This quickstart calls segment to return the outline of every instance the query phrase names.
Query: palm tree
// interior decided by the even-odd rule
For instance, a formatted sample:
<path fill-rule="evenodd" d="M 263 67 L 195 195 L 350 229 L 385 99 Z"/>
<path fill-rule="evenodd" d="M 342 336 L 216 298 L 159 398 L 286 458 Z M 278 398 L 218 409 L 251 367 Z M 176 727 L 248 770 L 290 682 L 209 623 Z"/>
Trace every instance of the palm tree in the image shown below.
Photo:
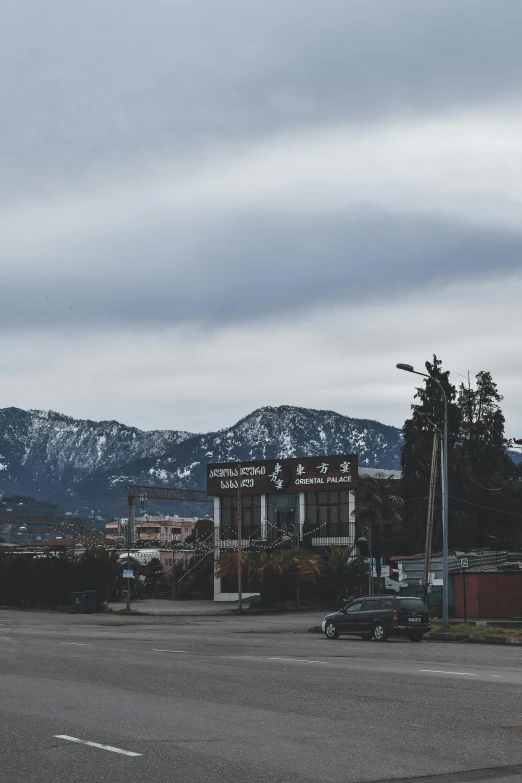
<path fill-rule="evenodd" d="M 339 602 L 349 594 L 354 592 L 362 576 L 362 567 L 361 558 L 354 556 L 355 544 L 347 547 L 339 546 L 330 546 L 327 550 L 327 558 L 323 561 L 322 566 L 323 574 L 329 586 L 329 592 L 335 592 L 336 601 Z"/>
<path fill-rule="evenodd" d="M 297 579 L 312 581 L 321 573 L 322 559 L 318 556 L 306 551 L 283 549 L 279 548 L 269 554 L 264 550 L 256 552 L 246 552 L 242 554 L 242 566 L 246 584 L 260 590 L 263 603 L 270 604 L 282 599 Z M 214 574 L 218 578 L 237 579 L 237 553 L 225 552 L 220 555 Z"/>
<path fill-rule="evenodd" d="M 364 476 L 359 479 L 359 483 L 355 491 L 356 501 L 356 507 L 353 513 L 357 518 L 369 520 L 372 526 L 396 524 L 402 522 L 402 511 L 404 507 L 404 502 L 401 496 L 396 493 L 399 486 L 397 480 L 383 472 L 372 476 Z"/>
<path fill-rule="evenodd" d="M 304 579 L 313 579 L 321 573 L 321 569 L 322 561 L 320 557 L 307 551 L 278 549 L 273 552 L 270 558 L 272 570 L 282 576 L 293 574 Z"/>
<path fill-rule="evenodd" d="M 231 552 L 221 552 L 215 566 L 215 577 L 223 579 L 232 580 L 237 577 L 237 570 L 238 560 L 237 553 Z"/>
<path fill-rule="evenodd" d="M 381 554 L 380 537 L 381 526 L 386 530 L 390 531 L 393 524 L 400 524 L 402 520 L 402 513 L 404 506 L 404 501 L 400 495 L 396 494 L 399 487 L 398 481 L 383 472 L 372 476 L 364 476 L 360 478 L 359 483 L 355 491 L 356 501 L 356 507 L 352 513 L 359 520 L 363 522 L 367 521 L 376 531 L 373 535 L 374 545 L 372 555 L 380 558 Z M 385 550 L 385 560 L 387 560 L 387 554 Z"/>

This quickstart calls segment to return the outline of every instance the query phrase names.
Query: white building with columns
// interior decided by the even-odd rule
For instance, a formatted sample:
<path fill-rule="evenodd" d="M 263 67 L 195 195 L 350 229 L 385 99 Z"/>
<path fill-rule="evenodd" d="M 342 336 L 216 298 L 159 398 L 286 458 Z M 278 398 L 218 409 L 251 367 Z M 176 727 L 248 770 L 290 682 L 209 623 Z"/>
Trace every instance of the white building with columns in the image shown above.
<path fill-rule="evenodd" d="M 308 546 L 319 552 L 329 545 L 351 545 L 355 543 L 356 535 L 354 514 L 355 504 L 354 492 L 358 475 L 357 454 L 312 457 L 211 464 L 207 465 L 207 494 L 214 496 L 214 519 L 216 559 L 222 551 L 237 549 L 238 529 L 238 507 L 241 507 L 243 547 L 250 550 L 278 546 L 290 541 L 302 542 L 304 537 Z M 220 601 L 233 601 L 238 599 L 237 587 L 215 578 L 214 599 Z M 244 597 L 252 595 L 245 591 Z"/>

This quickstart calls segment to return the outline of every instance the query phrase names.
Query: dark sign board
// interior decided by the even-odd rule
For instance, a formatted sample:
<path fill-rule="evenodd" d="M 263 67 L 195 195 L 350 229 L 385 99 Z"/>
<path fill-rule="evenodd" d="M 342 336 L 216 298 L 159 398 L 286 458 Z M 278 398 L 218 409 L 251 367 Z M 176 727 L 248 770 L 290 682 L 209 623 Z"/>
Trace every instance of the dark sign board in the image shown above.
<path fill-rule="evenodd" d="M 358 459 L 356 454 L 339 455 L 253 461 L 241 462 L 241 489 L 246 494 L 275 494 L 280 493 L 295 494 L 301 492 L 349 489 L 356 486 L 358 474 Z M 207 495 L 232 495 L 238 493 L 239 483 L 238 462 L 207 464 Z"/>

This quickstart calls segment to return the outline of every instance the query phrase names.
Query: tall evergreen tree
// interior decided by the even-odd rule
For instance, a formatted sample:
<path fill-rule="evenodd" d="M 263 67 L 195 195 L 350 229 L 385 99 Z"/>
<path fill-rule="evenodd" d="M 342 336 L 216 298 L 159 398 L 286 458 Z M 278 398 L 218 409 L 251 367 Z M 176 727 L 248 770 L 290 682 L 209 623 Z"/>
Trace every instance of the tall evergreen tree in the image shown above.
<path fill-rule="evenodd" d="M 402 493 L 405 504 L 403 514 L 404 526 L 410 553 L 423 551 L 427 516 L 431 460 L 433 443 L 434 425 L 443 431 L 444 406 L 441 391 L 437 383 L 429 378 L 425 378 L 422 386 L 417 388 L 414 397 L 418 401 L 411 406 L 412 414 L 403 427 L 404 443 L 401 456 L 402 476 Z M 459 406 L 455 402 L 457 394 L 456 387 L 449 381 L 449 371 L 442 370 L 442 362 L 434 354 L 432 363 L 426 362 L 425 367 L 428 374 L 439 381 L 446 393 L 448 401 L 448 437 L 450 458 L 454 454 L 459 435 L 461 414 Z M 433 548 L 439 548 L 442 544 L 440 500 L 434 527 Z M 449 484 L 455 477 L 451 458 Z"/>
<path fill-rule="evenodd" d="M 518 522 L 514 516 L 518 480 L 516 468 L 507 452 L 508 443 L 504 433 L 505 420 L 500 405 L 502 398 L 490 372 L 481 371 L 476 375 L 474 388 L 470 383 L 460 385 L 458 401 L 461 412 L 460 437 L 456 454 L 458 481 L 451 491 L 454 510 L 453 543 L 459 547 L 486 546 L 511 547 L 522 517 Z"/>
<path fill-rule="evenodd" d="M 475 384 L 461 384 L 458 394 L 449 380 L 449 373 L 441 370 L 441 363 L 435 355 L 432 363 L 426 362 L 426 372 L 440 381 L 448 397 L 449 533 L 449 546 L 465 549 L 474 547 L 517 548 L 522 544 L 522 491 L 521 487 L 522 473 L 509 457 L 504 430 L 505 421 L 500 405 L 502 398 L 489 372 L 481 371 L 476 375 Z M 410 551 L 422 551 L 426 526 L 428 490 L 434 426 L 443 431 L 443 399 L 437 384 L 426 378 L 423 387 L 417 389 L 411 415 L 403 427 L 404 443 L 401 460 L 403 469 L 402 490 L 405 506 L 403 515 Z M 433 549 L 442 547 L 440 469 L 437 478 L 436 511 L 433 540 Z"/>

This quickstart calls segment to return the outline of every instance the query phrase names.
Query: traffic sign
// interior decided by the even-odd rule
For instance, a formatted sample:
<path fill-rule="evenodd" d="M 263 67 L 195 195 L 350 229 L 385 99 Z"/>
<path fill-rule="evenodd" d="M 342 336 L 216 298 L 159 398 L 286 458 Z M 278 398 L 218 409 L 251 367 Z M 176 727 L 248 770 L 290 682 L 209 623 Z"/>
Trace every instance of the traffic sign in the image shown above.
<path fill-rule="evenodd" d="M 129 579 L 133 579 L 134 578 L 134 574 L 133 569 L 124 569 L 123 572 L 123 578 Z"/>
<path fill-rule="evenodd" d="M 460 560 L 461 568 L 464 569 L 469 568 L 469 559 L 467 558 L 461 558 Z"/>

